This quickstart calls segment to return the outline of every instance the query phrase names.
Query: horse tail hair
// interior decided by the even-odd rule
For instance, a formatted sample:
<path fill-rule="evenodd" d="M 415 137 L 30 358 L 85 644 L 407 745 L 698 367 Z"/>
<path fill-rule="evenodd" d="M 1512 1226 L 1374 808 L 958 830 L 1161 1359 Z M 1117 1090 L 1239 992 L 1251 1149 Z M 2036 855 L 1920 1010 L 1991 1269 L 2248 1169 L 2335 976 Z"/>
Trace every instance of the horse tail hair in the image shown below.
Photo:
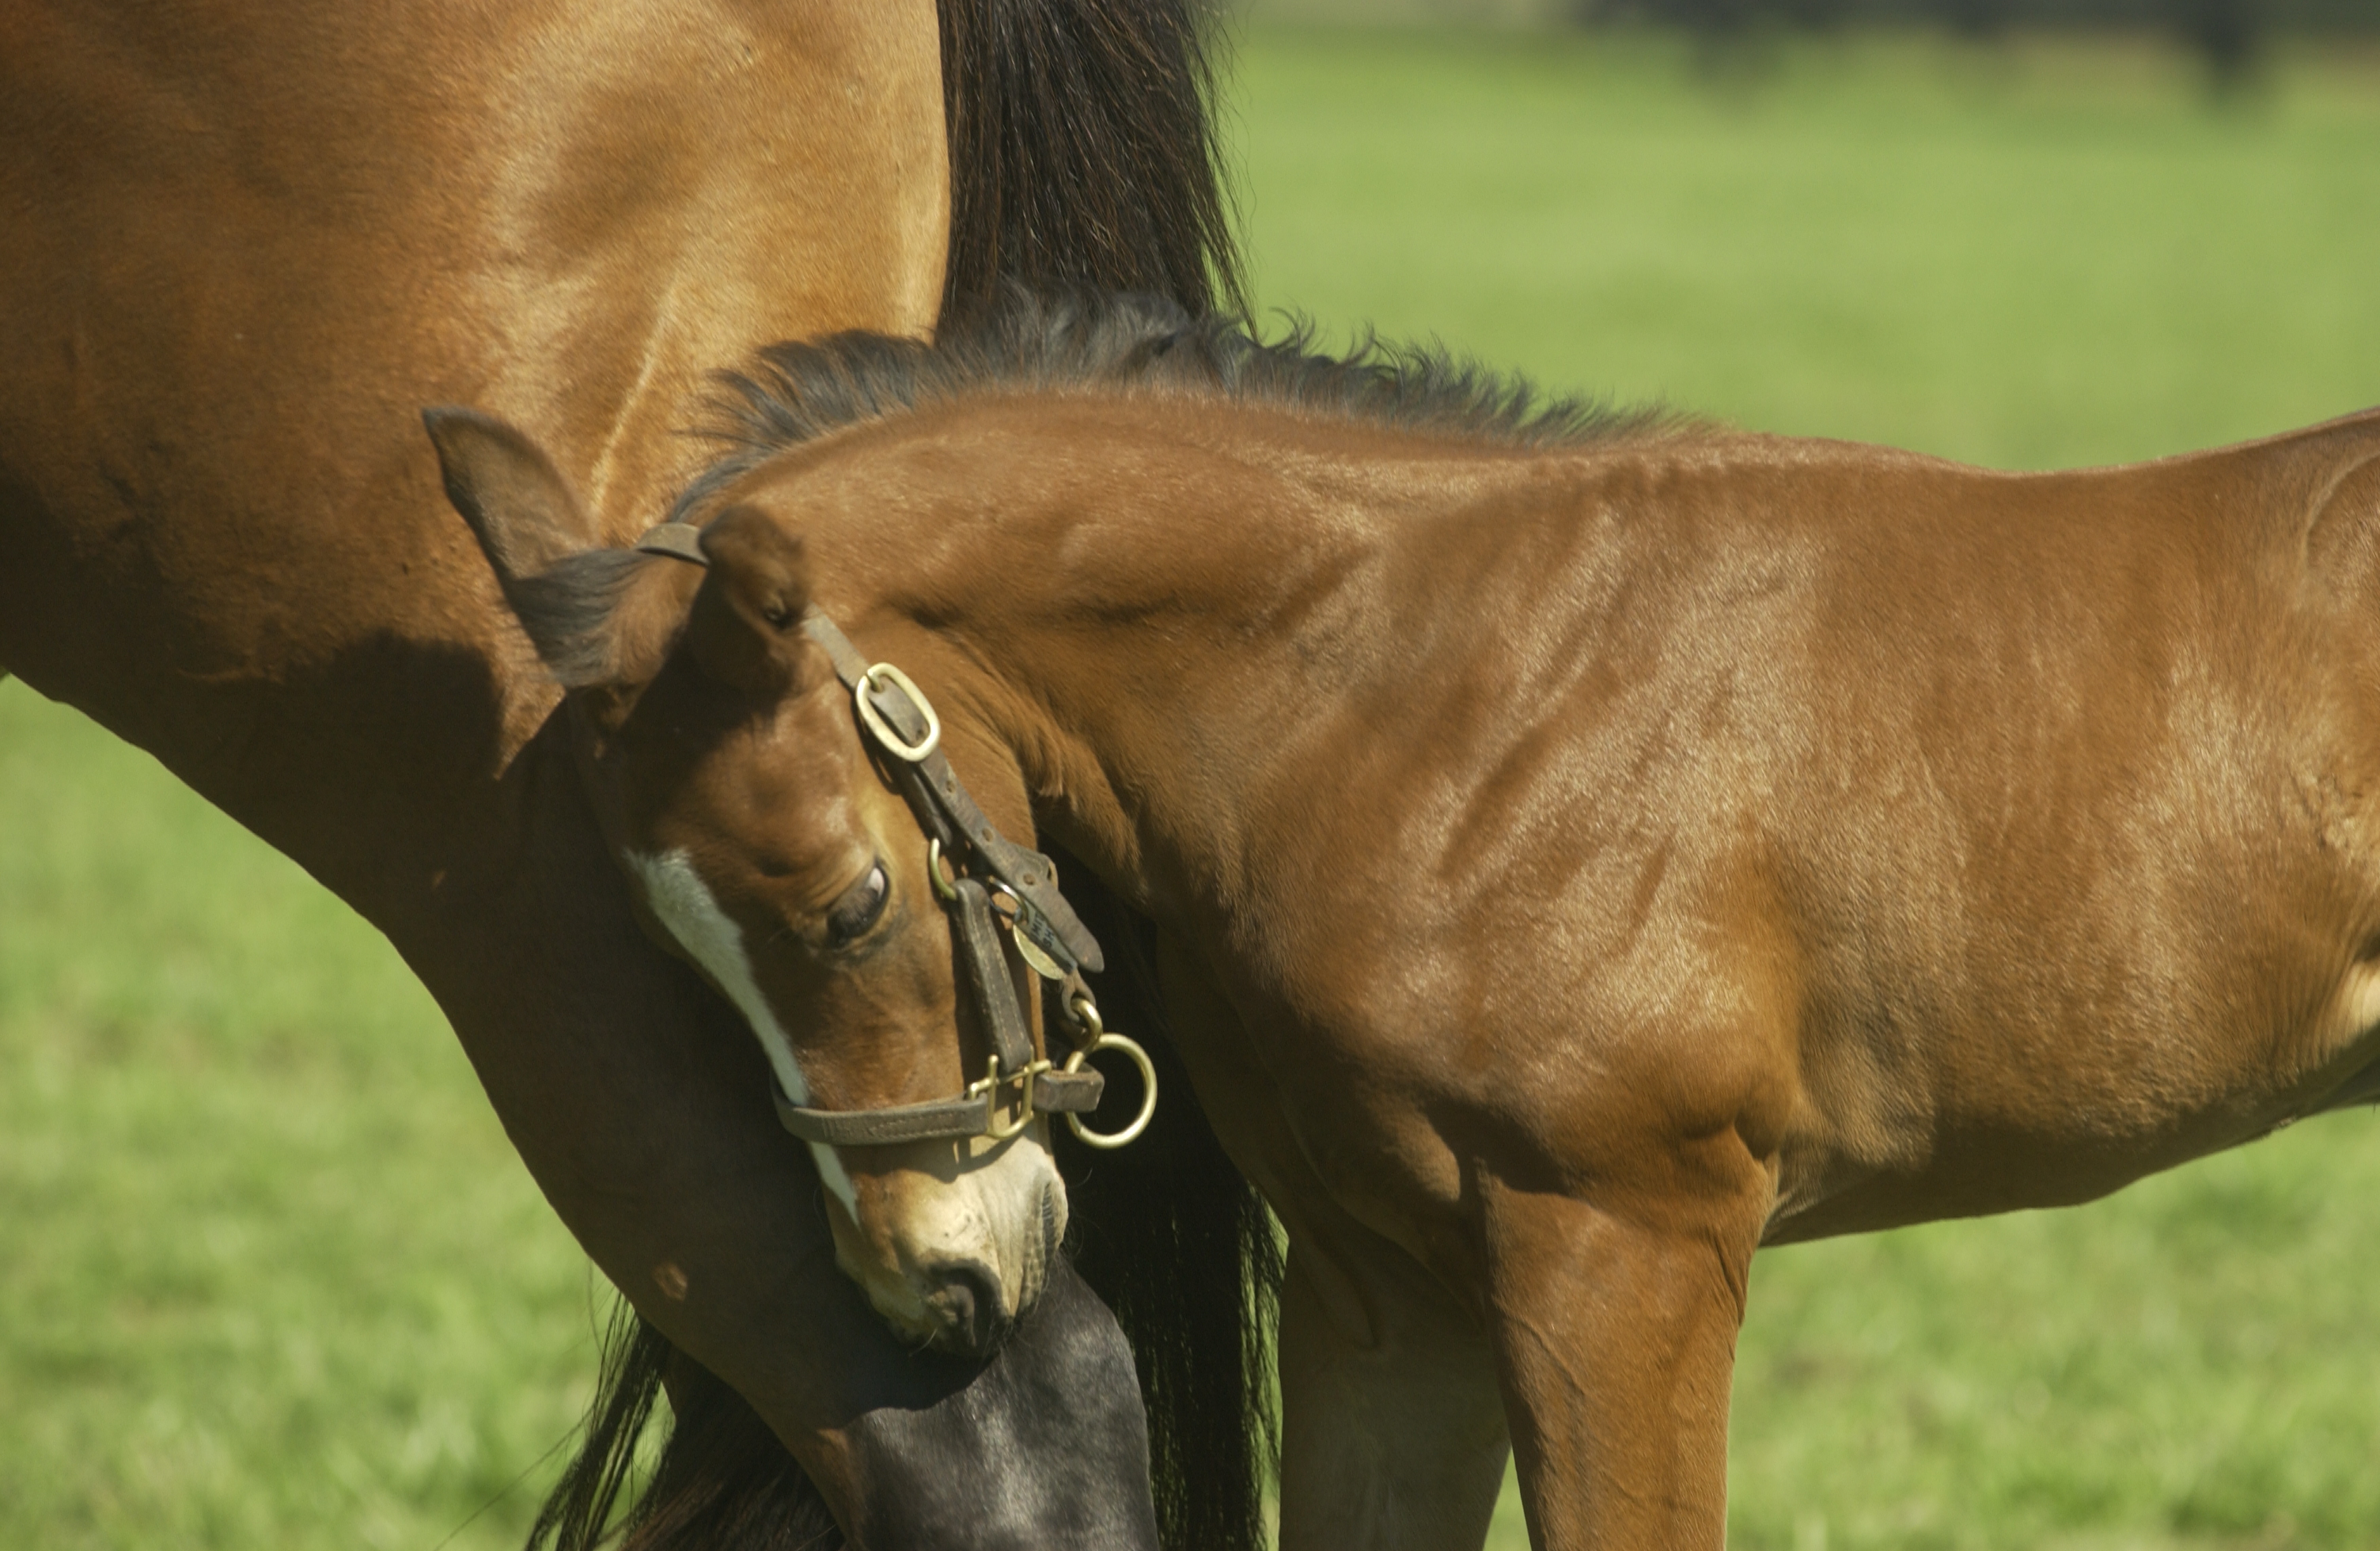
<path fill-rule="evenodd" d="M 952 194 L 951 232 L 942 307 L 945 323 L 980 311 L 1014 285 L 1150 292 L 1167 297 L 1195 314 L 1246 307 L 1211 104 L 1214 88 L 1207 0 L 939 0 Z"/>
<path fill-rule="evenodd" d="M 1107 950 L 1110 969 L 1094 982 L 1104 1023 L 1145 1046 L 1158 1075 L 1161 1102 L 1147 1132 L 1122 1150 L 1094 1152 L 1053 1122 L 1059 1161 L 1068 1185 L 1071 1258 L 1085 1279 L 1114 1314 L 1135 1349 L 1148 1420 L 1153 1487 L 1161 1542 L 1189 1551 L 1260 1551 L 1266 1544 L 1263 1502 L 1279 1463 L 1272 1357 L 1283 1267 L 1282 1244 L 1261 1196 L 1229 1160 L 1197 1103 L 1167 1024 L 1153 970 L 1155 927 L 1102 887 L 1085 866 L 1060 855 L 1067 897 Z M 1138 1103 L 1137 1082 L 1122 1066 L 1108 1072 L 1119 1093 L 1096 1123 L 1108 1124 Z"/>
<path fill-rule="evenodd" d="M 544 1503 L 527 1540 L 527 1551 L 840 1551 L 845 1543 L 819 1491 L 758 1415 L 731 1387 L 677 1350 L 621 1299 L 604 1335 L 599 1382 L 577 1453 Z M 638 1468 L 648 1427 L 666 1389 L 670 1418 L 650 1469 Z"/>

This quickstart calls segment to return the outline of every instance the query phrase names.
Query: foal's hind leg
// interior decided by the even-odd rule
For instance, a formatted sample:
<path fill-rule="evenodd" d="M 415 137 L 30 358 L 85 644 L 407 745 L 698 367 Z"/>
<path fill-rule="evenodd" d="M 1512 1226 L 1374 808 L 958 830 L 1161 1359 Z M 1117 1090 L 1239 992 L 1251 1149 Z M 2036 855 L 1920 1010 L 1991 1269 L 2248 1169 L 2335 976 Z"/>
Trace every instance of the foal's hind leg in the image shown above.
<path fill-rule="evenodd" d="M 1727 1420 L 1735 1339 L 1742 1316 L 1749 1266 L 1772 1195 L 1767 1170 L 1729 1133 L 1682 1147 L 1671 1188 L 1596 1202 L 1522 1189 L 1488 1174 L 1478 1181 L 1479 1222 L 1487 1258 L 1498 1356 L 1533 1543 L 1541 1551 L 1627 1547 L 1717 1548 L 1724 1545 Z"/>
<path fill-rule="evenodd" d="M 1326 1230 L 1300 1221 L 1291 1249 L 1282 1302 L 1279 1358 L 1283 1412 L 1280 1544 L 1283 1551 L 1478 1551 L 1504 1474 L 1508 1446 L 1491 1347 L 1482 1327 L 1406 1253 L 1325 1205 Z"/>

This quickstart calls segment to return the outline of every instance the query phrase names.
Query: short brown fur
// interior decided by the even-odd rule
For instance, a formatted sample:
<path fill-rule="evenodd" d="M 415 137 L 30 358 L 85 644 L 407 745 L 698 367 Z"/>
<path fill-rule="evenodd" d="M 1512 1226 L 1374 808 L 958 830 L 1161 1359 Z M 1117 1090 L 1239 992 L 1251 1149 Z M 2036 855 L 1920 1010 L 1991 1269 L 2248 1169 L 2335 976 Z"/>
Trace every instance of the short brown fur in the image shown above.
<path fill-rule="evenodd" d="M 1284 1547 L 1477 1545 L 1511 1440 L 1536 1541 L 1546 1547 L 1719 1545 L 1731 1352 L 1758 1244 L 2087 1197 L 2306 1114 L 2374 1097 L 2380 1046 L 2380 411 L 2256 443 L 2127 468 L 2006 476 L 1879 449 L 1652 424 L 1548 447 L 1124 371 L 1100 382 L 1001 382 L 929 395 L 749 458 L 705 501 L 760 514 L 805 540 L 812 595 L 871 655 L 899 662 L 937 699 L 970 782 L 1003 794 L 1150 918 L 1180 1052 L 1224 1144 L 1269 1195 L 1292 1236 L 1280 1366 L 1286 1411 L 1280 1519 Z M 937 1062 L 947 1031 L 905 1028 L 895 1044 L 816 1052 L 821 1076 L 878 1101 L 888 1072 Z"/>

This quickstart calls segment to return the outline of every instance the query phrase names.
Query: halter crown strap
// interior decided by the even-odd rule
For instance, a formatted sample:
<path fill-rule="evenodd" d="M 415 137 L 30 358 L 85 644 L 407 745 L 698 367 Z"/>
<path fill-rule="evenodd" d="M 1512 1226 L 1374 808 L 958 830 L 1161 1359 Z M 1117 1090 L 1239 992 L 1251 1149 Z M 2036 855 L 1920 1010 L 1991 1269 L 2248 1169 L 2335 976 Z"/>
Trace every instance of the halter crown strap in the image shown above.
<path fill-rule="evenodd" d="M 669 522 L 652 527 L 640 537 L 634 547 L 637 551 L 672 557 L 707 568 L 708 558 L 700 544 L 700 528 L 691 524 Z"/>

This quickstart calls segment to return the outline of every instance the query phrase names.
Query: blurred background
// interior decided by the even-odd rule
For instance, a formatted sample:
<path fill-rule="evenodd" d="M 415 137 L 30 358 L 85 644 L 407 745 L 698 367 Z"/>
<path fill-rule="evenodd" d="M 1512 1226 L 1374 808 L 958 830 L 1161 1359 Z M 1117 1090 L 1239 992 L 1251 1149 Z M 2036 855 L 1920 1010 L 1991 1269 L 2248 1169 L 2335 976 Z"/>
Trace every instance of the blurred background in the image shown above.
<path fill-rule="evenodd" d="M 1232 19 L 1228 110 L 1258 315 L 1298 309 L 1342 341 L 1359 325 L 1443 341 L 1566 390 L 1668 403 L 1762 429 L 1880 441 L 2009 468 L 2142 458 L 2276 431 L 2380 402 L 2380 22 L 2368 3 L 1668 0 L 1622 7 L 1514 0 L 1264 0 Z M 137 754 L 12 681 L 0 689 L 0 1546 L 489 1547 L 516 1544 L 592 1381 L 594 1318 L 608 1297 L 526 1179 L 437 1013 L 375 933 Z M 2380 1547 L 2380 1119 L 2362 1112 L 2320 1121 L 2083 1207 L 1766 1253 L 1757 1261 L 1734 1406 L 1732 1542 L 1740 1547 Z M 1526 1544 L 1509 1494 L 1494 1545 Z"/>
<path fill-rule="evenodd" d="M 1996 41 L 2020 30 L 2158 34 L 2197 56 L 2209 83 L 2224 90 L 2252 81 L 2276 40 L 2350 36 L 2380 30 L 2380 7 L 2372 0 L 1247 0 L 1241 12 L 1270 24 L 1484 26 L 1547 30 L 1567 26 L 1653 25 L 1692 34 L 1707 49 L 1736 46 L 1784 30 L 1840 32 L 1852 30 L 1932 28 L 1972 41 Z"/>

